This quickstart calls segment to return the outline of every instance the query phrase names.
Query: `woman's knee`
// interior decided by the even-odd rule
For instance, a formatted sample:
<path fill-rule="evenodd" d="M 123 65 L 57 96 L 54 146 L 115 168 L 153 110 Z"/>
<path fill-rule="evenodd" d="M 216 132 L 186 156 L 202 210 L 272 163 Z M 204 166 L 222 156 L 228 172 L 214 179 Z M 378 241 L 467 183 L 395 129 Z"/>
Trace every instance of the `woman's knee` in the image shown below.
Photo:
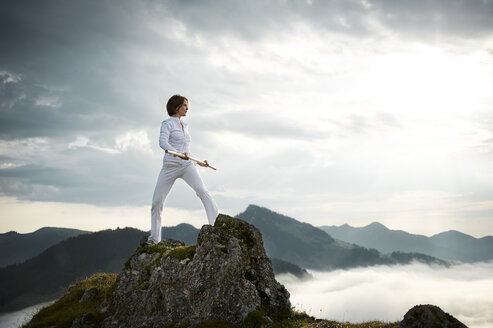
<path fill-rule="evenodd" d="M 200 187 L 202 188 L 197 188 L 195 191 L 197 196 L 200 198 L 210 198 L 210 195 L 208 191 L 205 187 Z"/>
<path fill-rule="evenodd" d="M 159 199 L 153 199 L 151 208 L 151 212 L 160 211 L 164 210 L 163 209 L 164 203 L 165 202 Z"/>

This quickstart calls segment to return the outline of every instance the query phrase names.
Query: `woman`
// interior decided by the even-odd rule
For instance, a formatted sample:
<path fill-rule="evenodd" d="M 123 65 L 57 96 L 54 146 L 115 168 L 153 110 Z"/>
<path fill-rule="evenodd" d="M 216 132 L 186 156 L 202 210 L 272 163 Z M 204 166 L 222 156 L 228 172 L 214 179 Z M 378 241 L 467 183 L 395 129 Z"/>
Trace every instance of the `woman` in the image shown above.
<path fill-rule="evenodd" d="M 189 102 L 186 97 L 179 95 L 174 95 L 167 101 L 167 111 L 170 117 L 169 119 L 163 121 L 160 130 L 159 144 L 162 149 L 185 154 L 186 158 L 185 160 L 167 153 L 165 153 L 163 160 L 163 166 L 159 175 L 153 196 L 151 212 L 151 233 L 147 242 L 149 244 L 155 244 L 161 242 L 161 218 L 165 199 L 176 179 L 181 178 L 191 187 L 192 187 L 202 202 L 206 212 L 209 224 L 213 225 L 218 215 L 218 210 L 216 204 L 207 190 L 196 168 L 195 163 L 188 159 L 190 138 L 187 125 L 181 118 L 186 116 L 189 106 Z M 202 166 L 207 166 L 207 160 L 204 164 L 198 164 Z"/>

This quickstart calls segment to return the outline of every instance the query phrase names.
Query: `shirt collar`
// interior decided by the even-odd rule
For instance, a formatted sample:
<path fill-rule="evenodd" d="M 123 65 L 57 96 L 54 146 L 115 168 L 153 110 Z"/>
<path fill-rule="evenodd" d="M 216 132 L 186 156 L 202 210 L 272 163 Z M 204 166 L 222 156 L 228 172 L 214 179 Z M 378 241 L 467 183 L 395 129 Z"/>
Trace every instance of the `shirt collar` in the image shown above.
<path fill-rule="evenodd" d="M 170 118 L 178 122 L 179 123 L 180 122 L 179 118 L 172 116 L 170 116 Z M 182 120 L 181 123 L 184 125 L 186 125 L 186 122 Z"/>

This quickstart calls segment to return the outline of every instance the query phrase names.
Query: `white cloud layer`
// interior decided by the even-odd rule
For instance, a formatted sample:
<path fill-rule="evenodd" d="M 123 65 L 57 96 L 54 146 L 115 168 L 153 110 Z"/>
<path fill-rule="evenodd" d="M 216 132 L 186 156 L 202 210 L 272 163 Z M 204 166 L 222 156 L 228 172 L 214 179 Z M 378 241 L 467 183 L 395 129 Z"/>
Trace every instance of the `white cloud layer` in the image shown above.
<path fill-rule="evenodd" d="M 311 272 L 316 279 L 301 282 L 291 275 L 281 275 L 276 278 L 285 285 L 291 295 L 291 303 L 299 310 L 304 311 L 315 317 L 342 321 L 359 322 L 376 320 L 392 322 L 401 320 L 406 312 L 416 304 L 435 304 L 471 328 L 485 328 L 493 326 L 493 301 L 490 294 L 493 289 L 493 262 L 453 266 L 452 268 L 433 267 L 421 264 L 415 264 L 403 266 L 379 266 L 347 270 L 338 270 L 330 272 Z"/>
<path fill-rule="evenodd" d="M 42 308 L 51 305 L 54 301 L 47 302 L 31 306 L 18 311 L 4 314 L 0 315 L 0 326 L 3 328 L 17 328 L 21 327 L 29 322 L 36 313 Z"/>

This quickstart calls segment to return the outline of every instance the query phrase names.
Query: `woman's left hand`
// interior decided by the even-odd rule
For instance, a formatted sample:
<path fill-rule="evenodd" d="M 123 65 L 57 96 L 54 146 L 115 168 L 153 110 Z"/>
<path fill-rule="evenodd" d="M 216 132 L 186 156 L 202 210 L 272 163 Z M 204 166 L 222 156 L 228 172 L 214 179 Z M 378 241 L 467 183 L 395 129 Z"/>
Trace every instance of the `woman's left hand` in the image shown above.
<path fill-rule="evenodd" d="M 198 164 L 203 167 L 208 167 L 209 165 L 207 161 L 207 160 L 202 161 L 205 163 L 201 163 L 199 162 L 196 164 Z"/>

